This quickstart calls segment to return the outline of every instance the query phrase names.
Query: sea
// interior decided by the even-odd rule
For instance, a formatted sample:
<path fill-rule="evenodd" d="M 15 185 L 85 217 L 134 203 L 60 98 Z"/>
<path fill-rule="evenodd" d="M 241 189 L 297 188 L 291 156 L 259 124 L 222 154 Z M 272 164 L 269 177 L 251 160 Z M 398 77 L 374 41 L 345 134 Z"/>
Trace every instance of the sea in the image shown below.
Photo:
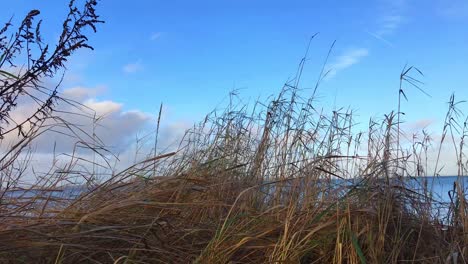
<path fill-rule="evenodd" d="M 456 191 L 455 184 L 459 184 L 461 189 L 466 190 L 468 187 L 468 176 L 440 176 L 436 177 L 413 177 L 409 178 L 407 184 L 408 188 L 417 192 L 420 193 L 424 191 L 424 186 L 427 186 L 427 190 L 432 194 L 433 198 L 442 202 L 450 202 L 454 195 L 454 191 Z"/>
<path fill-rule="evenodd" d="M 428 177 L 407 177 L 403 178 L 404 185 L 406 189 L 411 191 L 419 197 L 421 197 L 421 202 L 427 202 L 427 198 L 430 197 L 430 205 L 434 215 L 438 215 L 442 218 L 446 218 L 450 209 L 449 208 L 457 202 L 456 187 L 455 183 L 460 185 L 460 189 L 465 190 L 465 199 L 468 199 L 468 176 L 446 176 Z M 13 203 L 14 207 L 21 206 L 21 202 L 17 203 L 19 201 L 36 200 L 35 197 L 43 197 L 39 200 L 47 199 L 65 202 L 62 206 L 66 206 L 67 201 L 72 202 L 88 189 L 84 186 L 70 186 L 68 187 L 58 188 L 51 190 L 18 189 L 0 192 L 1 198 L 6 199 L 12 199 L 18 201 Z M 346 185 L 351 186 L 361 179 L 355 179 L 344 182 L 341 180 L 334 180 L 333 184 L 340 186 Z M 274 187 L 263 190 L 269 192 L 274 192 Z M 343 195 L 347 192 L 345 187 Z M 54 203 L 48 204 L 53 205 Z M 421 194 L 420 196 L 416 194 Z"/>
<path fill-rule="evenodd" d="M 431 176 L 427 176 L 423 177 L 405 177 L 406 187 L 415 192 L 422 194 L 426 191 L 432 193 L 432 198 L 444 202 L 450 202 L 455 188 L 455 183 L 459 184 L 462 189 L 468 189 L 468 176 L 439 176 L 435 177 Z M 45 195 L 57 198 L 64 198 L 73 199 L 79 197 L 82 192 L 86 191 L 86 187 L 82 186 L 68 186 L 61 188 L 56 188 L 52 190 L 19 189 L 9 190 L 4 194 L 4 197 L 15 197 L 30 198 L 38 194 Z M 340 185 L 343 181 L 337 180 L 335 184 Z M 347 180 L 348 184 L 352 184 L 357 181 L 351 181 Z"/>

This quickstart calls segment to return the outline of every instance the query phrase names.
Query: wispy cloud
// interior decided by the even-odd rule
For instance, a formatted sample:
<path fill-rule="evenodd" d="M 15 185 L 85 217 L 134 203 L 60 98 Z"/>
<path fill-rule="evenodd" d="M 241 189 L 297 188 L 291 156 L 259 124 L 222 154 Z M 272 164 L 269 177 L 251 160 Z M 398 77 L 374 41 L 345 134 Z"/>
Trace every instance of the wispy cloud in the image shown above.
<path fill-rule="evenodd" d="M 402 16 L 400 15 L 393 14 L 391 15 L 384 15 L 380 20 L 380 27 L 376 32 L 375 34 L 382 37 L 383 36 L 393 34 L 396 30 L 401 24 L 404 20 Z"/>
<path fill-rule="evenodd" d="M 162 36 L 162 32 L 155 32 L 151 34 L 150 39 L 150 40 L 154 41 L 158 39 Z"/>
<path fill-rule="evenodd" d="M 425 129 L 426 129 L 430 126 L 435 123 L 436 120 L 433 118 L 425 118 L 417 120 L 408 123 L 404 123 L 403 126 L 403 130 L 405 130 L 408 132 L 413 133 L 420 132 Z"/>
<path fill-rule="evenodd" d="M 391 47 L 395 46 L 392 44 L 394 43 L 392 43 L 388 40 L 380 35 L 379 35 L 375 33 L 370 32 L 366 30 L 365 32 L 376 39 L 382 42 Z"/>
<path fill-rule="evenodd" d="M 123 69 L 124 72 L 129 74 L 138 72 L 139 71 L 143 70 L 143 66 L 141 62 L 141 60 L 135 62 L 134 63 L 130 63 L 124 66 Z"/>
<path fill-rule="evenodd" d="M 366 33 L 389 46 L 394 46 L 388 39 L 388 37 L 395 33 L 398 29 L 406 20 L 403 14 L 406 8 L 407 4 L 407 0 L 396 0 L 394 1 L 384 1 L 384 4 L 382 5 L 382 9 L 385 10 L 381 15 L 377 21 L 377 29 L 373 31 L 366 31 Z"/>
<path fill-rule="evenodd" d="M 358 63 L 365 57 L 369 55 L 369 53 L 368 49 L 362 48 L 356 48 L 358 49 L 353 49 L 349 50 L 336 58 L 335 61 L 328 66 L 328 72 L 327 79 L 329 79 L 335 76 L 338 72 L 350 67 Z"/>
<path fill-rule="evenodd" d="M 468 16 L 468 2 L 465 0 L 455 0 L 449 1 L 443 0 L 445 1 L 439 1 L 440 3 L 435 7 L 437 8 L 436 12 L 441 16 L 448 19 L 460 19 L 467 18 Z"/>

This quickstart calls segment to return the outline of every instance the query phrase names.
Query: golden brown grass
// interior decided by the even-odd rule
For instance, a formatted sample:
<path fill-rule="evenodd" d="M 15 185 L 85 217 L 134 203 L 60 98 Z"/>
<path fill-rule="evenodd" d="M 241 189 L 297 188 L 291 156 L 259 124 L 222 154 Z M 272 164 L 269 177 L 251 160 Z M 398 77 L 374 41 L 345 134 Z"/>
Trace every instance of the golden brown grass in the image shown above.
<path fill-rule="evenodd" d="M 468 226 L 465 195 L 461 185 L 456 185 L 452 203 L 446 204 L 447 214 L 442 216 L 434 214 L 437 204 L 428 193 L 408 189 L 404 180 L 419 173 L 424 164 L 424 153 L 405 152 L 396 136 L 395 114 L 390 114 L 379 124 L 371 121 L 367 135 L 353 132 L 352 112 L 335 111 L 329 118 L 315 109 L 313 100 L 300 98 L 295 87 L 288 86 L 263 111 L 259 105 L 249 115 L 246 108 L 229 106 L 223 114 L 209 117 L 197 127 L 188 132 L 178 152 L 154 157 L 117 174 L 74 199 L 51 197 L 47 189 L 21 199 L 7 195 L 2 198 L 0 233 L 0 262 L 5 263 L 446 263 L 465 262 L 468 256 L 466 245 L 468 238 L 465 230 Z"/>
<path fill-rule="evenodd" d="M 95 168 L 111 167 L 109 162 L 86 161 L 73 152 L 64 166 L 53 160 L 53 169 L 30 184 L 23 179 L 31 173 L 28 148 L 34 139 L 50 130 L 76 137 L 80 144 L 104 158 L 105 149 L 93 133 L 87 134 L 79 125 L 68 122 L 57 113 L 56 103 L 61 102 L 80 107 L 78 103 L 58 97 L 58 84 L 55 88 L 43 87 L 41 81 L 46 77 L 53 77 L 76 49 L 91 48 L 82 30 L 95 28 L 101 22 L 95 12 L 97 1 L 87 0 L 80 10 L 73 0 L 69 4 L 69 12 L 56 45 L 45 45 L 40 34 L 40 22 L 33 22 L 40 12 L 33 9 L 25 18 L 17 31 L 9 36 L 10 22 L 0 29 L 0 70 L 2 107 L 0 113 L 0 202 L 0 263 L 448 263 L 468 263 L 468 230 L 467 203 L 462 178 L 466 173 L 465 138 L 468 134 L 468 121 L 457 108 L 458 103 L 451 97 L 435 164 L 428 164 L 429 135 L 423 131 L 423 138 L 414 136 L 410 145 L 402 142 L 404 132 L 400 131 L 402 98 L 406 99 L 405 88 L 408 84 L 418 89 L 421 84 L 412 74 L 423 74 L 415 67 L 405 67 L 400 76 L 397 113 L 388 113 L 381 122 L 371 120 L 367 131 L 356 131 L 352 111 L 337 109 L 329 115 L 318 108 L 315 96 L 319 85 L 326 75 L 325 62 L 310 99 L 300 97 L 300 81 L 307 54 L 302 60 L 295 78 L 288 82 L 278 96 L 266 105 L 259 103 L 251 109 L 232 100 L 224 112 L 214 112 L 203 122 L 187 133 L 176 152 L 159 154 L 157 135 L 154 144 L 153 156 L 118 173 L 113 170 L 110 176 L 97 173 Z M 449 201 L 437 202 L 427 184 L 416 190 L 409 188 L 407 180 L 414 176 L 437 175 L 443 164 L 439 164 L 442 146 L 445 141 L 450 141 L 456 151 L 459 179 L 454 185 Z M 12 112 L 17 106 L 20 97 L 37 102 L 37 110 L 24 120 L 11 120 Z M 26 56 L 26 71 L 15 75 L 3 68 L 14 66 L 13 61 L 19 55 Z M 79 162 L 92 163 L 92 171 L 80 166 Z M 16 141 L 9 142 L 4 138 L 15 133 Z M 63 193 L 74 189 L 77 196 Z M 161 118 L 161 105 L 157 129 Z M 41 100 L 34 93 L 42 94 Z"/>

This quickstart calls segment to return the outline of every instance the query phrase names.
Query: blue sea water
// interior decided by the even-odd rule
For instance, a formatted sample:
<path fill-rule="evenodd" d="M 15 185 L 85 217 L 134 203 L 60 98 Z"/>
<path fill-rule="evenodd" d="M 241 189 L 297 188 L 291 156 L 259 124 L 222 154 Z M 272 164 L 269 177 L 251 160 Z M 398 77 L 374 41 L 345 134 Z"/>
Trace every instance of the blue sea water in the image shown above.
<path fill-rule="evenodd" d="M 405 184 L 408 189 L 421 194 L 430 193 L 432 194 L 433 199 L 443 202 L 450 202 L 455 188 L 455 183 L 459 184 L 462 189 L 468 188 L 468 176 L 442 176 L 436 177 L 428 176 L 426 177 L 410 177 L 404 178 Z M 59 189 L 49 191 L 39 190 L 32 190 L 28 189 L 7 191 L 4 197 L 13 197 L 30 198 L 39 194 L 43 196 L 48 196 L 58 198 L 62 198 L 75 199 L 85 190 L 84 186 L 70 186 Z M 336 180 L 334 184 L 340 185 L 344 183 L 340 180 Z M 356 181 L 349 181 L 346 183 L 351 185 Z"/>
<path fill-rule="evenodd" d="M 3 196 L 5 198 L 15 198 L 26 199 L 33 198 L 38 196 L 54 198 L 67 199 L 75 199 L 80 196 L 85 189 L 81 186 L 69 186 L 61 188 L 56 188 L 52 190 L 32 189 L 21 189 L 7 190 Z"/>
<path fill-rule="evenodd" d="M 453 176 L 442 176 L 438 177 L 407 177 L 403 178 L 405 188 L 413 192 L 421 195 L 416 195 L 423 203 L 429 201 L 429 207 L 435 216 L 445 222 L 447 219 L 449 208 L 457 202 L 457 197 L 455 183 L 463 190 L 468 186 L 468 176 L 461 177 Z M 86 191 L 85 186 L 70 186 L 59 189 L 51 190 L 33 190 L 29 189 L 23 190 L 11 190 L 1 193 L 3 199 L 13 199 L 20 203 L 11 203 L 13 207 L 20 206 L 22 201 L 26 201 L 32 199 L 38 202 L 46 200 L 54 200 L 66 206 L 66 204 L 73 201 Z M 342 190 L 344 196 L 349 190 L 346 186 L 353 186 L 362 179 L 347 180 L 345 181 L 339 179 L 326 183 L 334 185 Z M 276 190 L 274 186 L 267 186 L 263 191 L 266 193 L 272 193 Z M 56 202 L 52 202 L 48 205 L 56 205 Z M 35 199 L 38 197 L 43 197 L 40 199 Z M 465 193 L 465 199 L 468 197 Z"/>
<path fill-rule="evenodd" d="M 455 184 L 460 185 L 459 187 L 464 190 L 468 185 L 468 176 L 441 176 L 437 177 L 412 177 L 408 179 L 407 187 L 419 193 L 424 193 L 425 190 L 432 194 L 433 199 L 443 202 L 450 202 L 454 195 L 455 190 L 456 192 Z"/>

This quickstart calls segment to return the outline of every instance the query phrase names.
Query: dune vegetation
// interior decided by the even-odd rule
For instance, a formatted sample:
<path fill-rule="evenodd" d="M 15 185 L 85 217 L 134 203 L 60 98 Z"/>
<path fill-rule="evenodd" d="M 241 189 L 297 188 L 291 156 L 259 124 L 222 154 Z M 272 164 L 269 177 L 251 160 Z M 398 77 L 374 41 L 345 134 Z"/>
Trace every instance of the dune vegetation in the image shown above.
<path fill-rule="evenodd" d="M 0 263 L 466 263 L 468 259 L 468 209 L 462 178 L 466 171 L 465 140 L 468 130 L 464 115 L 458 111 L 456 98 L 451 98 L 440 142 L 433 142 L 425 131 L 407 143 L 402 137 L 400 104 L 380 120 L 370 120 L 367 131 L 355 131 L 354 112 L 342 108 L 327 114 L 322 111 L 315 93 L 327 73 L 323 69 L 311 96 L 303 98 L 300 86 L 302 70 L 306 60 L 301 60 L 296 76 L 287 82 L 277 96 L 269 101 L 246 106 L 233 100 L 222 110 L 213 112 L 187 132 L 176 150 L 164 152 L 157 149 L 146 158 L 125 169 L 102 177 L 75 165 L 79 154 L 72 154 L 71 160 L 31 183 L 22 179 L 31 173 L 29 159 L 35 139 L 58 128 L 72 136 L 77 135 L 80 127 L 57 116 L 56 105 L 77 103 L 61 97 L 57 86 L 52 88 L 43 85 L 42 79 L 59 76 L 69 57 L 77 50 L 91 47 L 85 34 L 89 29 L 94 30 L 101 21 L 95 12 L 96 1 L 88 0 L 83 8 L 78 8 L 71 2 L 68 18 L 64 21 L 62 33 L 55 46 L 45 45 L 40 35 L 40 23 L 34 22 L 40 11 L 31 11 L 17 30 L 10 35 L 10 22 L 0 32 L 0 98 L 1 151 L 0 160 Z M 436 176 L 443 163 L 428 164 L 427 151 L 429 145 L 453 144 L 457 151 L 459 182 L 453 185 L 449 201 L 442 201 L 432 194 L 429 183 L 409 189 L 406 179 L 427 175 Z M 419 87 L 419 69 L 407 66 L 399 76 L 401 85 L 395 94 L 395 103 L 405 100 L 405 89 Z M 11 119 L 17 102 L 25 98 L 38 102 L 37 111 L 21 121 Z M 106 158 L 106 148 L 84 138 L 76 138 L 95 153 Z M 13 66 L 15 60 L 26 62 L 19 72 Z M 104 162 L 96 165 L 112 167 Z"/>

